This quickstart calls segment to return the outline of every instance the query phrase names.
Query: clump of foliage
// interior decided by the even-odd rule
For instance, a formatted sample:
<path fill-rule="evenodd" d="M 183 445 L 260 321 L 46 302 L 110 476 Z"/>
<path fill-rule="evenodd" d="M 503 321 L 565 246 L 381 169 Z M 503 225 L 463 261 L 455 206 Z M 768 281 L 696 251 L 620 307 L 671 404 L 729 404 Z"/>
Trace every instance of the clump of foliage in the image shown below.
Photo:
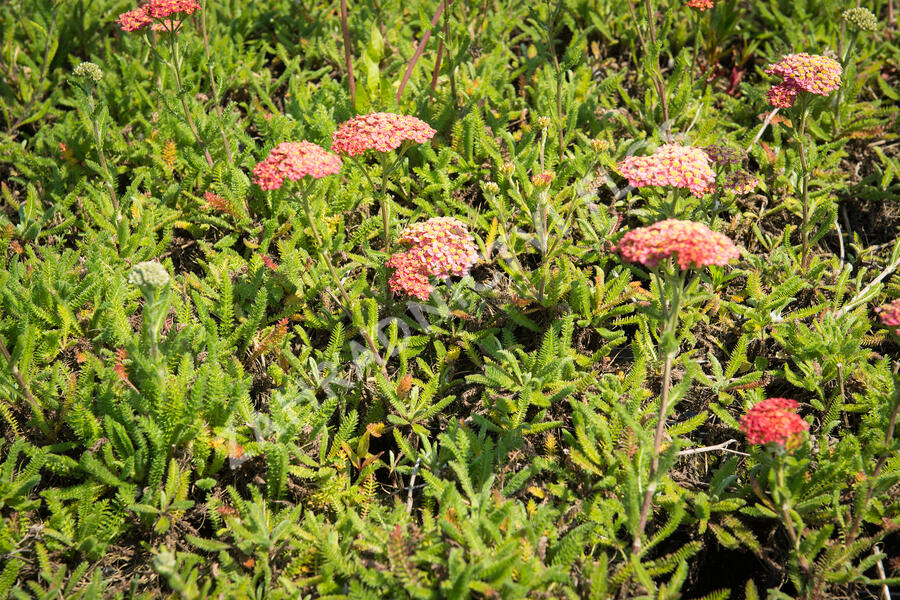
<path fill-rule="evenodd" d="M 900 444 L 895 435 L 900 403 L 900 157 L 897 140 L 900 48 L 894 2 L 675 0 L 423 1 L 11 0 L 0 5 L 0 259 L 0 598 L 798 598 L 865 597 L 900 584 Z"/>

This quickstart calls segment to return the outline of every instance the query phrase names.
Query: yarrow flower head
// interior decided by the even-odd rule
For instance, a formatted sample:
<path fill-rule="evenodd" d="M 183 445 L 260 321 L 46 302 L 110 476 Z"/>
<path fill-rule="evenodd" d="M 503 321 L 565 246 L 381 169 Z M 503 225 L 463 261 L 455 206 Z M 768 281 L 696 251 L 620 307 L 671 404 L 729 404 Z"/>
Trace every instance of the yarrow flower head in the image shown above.
<path fill-rule="evenodd" d="M 74 68 L 73 73 L 74 76 L 88 80 L 95 84 L 101 82 L 103 75 L 102 70 L 96 64 L 89 62 L 82 62 Z"/>
<path fill-rule="evenodd" d="M 396 293 L 404 293 L 427 301 L 433 289 L 427 277 L 432 276 L 445 279 L 452 275 L 459 276 L 466 275 L 478 259 L 477 252 L 472 238 L 464 224 L 456 219 L 449 217 L 437 217 L 410 226 L 402 232 L 399 241 L 412 246 L 408 251 L 392 255 L 386 265 L 395 269 L 389 281 L 392 290 Z"/>
<path fill-rule="evenodd" d="M 741 420 L 741 431 L 745 433 L 748 443 L 752 445 L 758 444 L 763 445 L 771 442 L 779 445 L 788 450 L 798 447 L 802 442 L 803 433 L 809 429 L 809 424 L 802 419 L 794 412 L 799 406 L 795 400 L 783 398 L 770 398 L 753 406 Z"/>
<path fill-rule="evenodd" d="M 316 179 L 340 172 L 342 160 L 337 156 L 328 152 L 316 144 L 304 140 L 300 142 L 284 142 L 275 147 L 264 160 L 257 164 L 253 170 L 255 181 L 262 189 L 267 190 L 279 189 L 283 184 L 285 179 L 297 181 L 308 175 Z"/>
<path fill-rule="evenodd" d="M 354 117 L 339 126 L 332 136 L 331 151 L 352 156 L 360 155 L 369 150 L 375 150 L 379 152 L 389 152 L 399 147 L 405 142 L 425 143 L 433 137 L 436 132 L 429 125 L 415 117 L 388 113 L 373 113 Z"/>
<path fill-rule="evenodd" d="M 674 219 L 670 219 L 627 232 L 620 241 L 616 249 L 624 261 L 638 263 L 653 269 L 664 259 L 674 257 L 681 269 L 698 268 L 711 265 L 725 266 L 733 259 L 739 257 L 739 251 L 728 237 L 712 230 L 700 223 Z"/>
<path fill-rule="evenodd" d="M 795 99 L 799 92 L 806 92 L 826 96 L 841 86 L 842 67 L 836 60 L 823 56 L 800 53 L 786 55 L 779 62 L 769 66 L 765 71 L 766 74 L 777 76 L 782 79 L 783 83 L 774 85 L 767 94 L 767 100 L 771 105 L 782 108 L 787 108 L 793 105 Z"/>
<path fill-rule="evenodd" d="M 686 4 L 689 7 L 694 8 L 701 12 L 713 8 L 715 4 L 715 0 L 688 0 Z"/>
<path fill-rule="evenodd" d="M 552 181 L 554 177 L 554 172 L 540 172 L 532 175 L 531 181 L 534 186 L 538 188 L 544 188 L 549 186 Z"/>
<path fill-rule="evenodd" d="M 708 192 L 715 178 L 715 172 L 710 168 L 708 155 L 700 148 L 670 144 L 661 145 L 651 156 L 629 156 L 618 164 L 619 172 L 629 180 L 629 184 L 635 187 L 658 186 L 669 186 L 688 189 L 697 197 L 701 197 Z"/>
<path fill-rule="evenodd" d="M 878 29 L 878 22 L 877 18 L 872 12 L 865 8 L 859 7 L 846 10 L 842 14 L 842 18 L 846 21 L 851 23 L 863 31 L 873 32 Z"/>
<path fill-rule="evenodd" d="M 120 14 L 117 20 L 122 30 L 128 32 L 138 31 L 152 24 L 157 20 L 162 21 L 174 15 L 190 15 L 201 9 L 200 4 L 194 0 L 151 0 L 138 8 Z M 162 30 L 157 27 L 152 28 L 157 31 Z M 175 31 L 171 27 L 165 31 Z"/>
<path fill-rule="evenodd" d="M 900 298 L 890 303 L 875 309 L 875 313 L 879 314 L 879 319 L 882 324 L 888 328 L 892 328 L 895 335 L 900 336 Z"/>

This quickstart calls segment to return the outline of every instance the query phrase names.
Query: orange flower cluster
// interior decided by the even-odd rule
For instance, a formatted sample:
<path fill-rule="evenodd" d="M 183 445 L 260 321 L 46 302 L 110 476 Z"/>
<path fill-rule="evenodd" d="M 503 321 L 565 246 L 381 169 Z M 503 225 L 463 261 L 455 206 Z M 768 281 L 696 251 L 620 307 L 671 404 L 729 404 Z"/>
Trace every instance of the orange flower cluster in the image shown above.
<path fill-rule="evenodd" d="M 701 12 L 713 8 L 715 4 L 715 0 L 688 0 L 686 4 L 689 7 L 697 9 Z"/>
<path fill-rule="evenodd" d="M 782 78 L 783 82 L 772 87 L 767 94 L 767 101 L 773 106 L 784 108 L 792 106 L 798 94 L 804 92 L 826 96 L 841 86 L 842 67 L 836 60 L 823 56 L 800 53 L 785 55 L 779 62 L 769 66 L 764 73 Z"/>
<path fill-rule="evenodd" d="M 787 449 L 797 448 L 802 441 L 802 434 L 808 430 L 809 424 L 801 418 L 794 412 L 799 405 L 795 400 L 783 398 L 771 398 L 754 405 L 741 420 L 741 431 L 745 433 L 748 443 L 752 445 L 773 442 Z"/>
<path fill-rule="evenodd" d="M 429 281 L 429 275 L 444 279 L 452 275 L 461 276 L 467 274 L 478 258 L 474 243 L 465 225 L 456 219 L 448 217 L 439 217 L 409 226 L 401 235 L 399 241 L 412 246 L 408 251 L 392 255 L 386 266 L 396 269 L 388 282 L 395 293 L 403 293 L 425 300 L 429 298 L 433 288 Z"/>
<path fill-rule="evenodd" d="M 354 156 L 360 155 L 369 150 L 375 150 L 379 152 L 388 152 L 397 148 L 405 141 L 424 143 L 431 139 L 436 132 L 427 124 L 415 117 L 386 113 L 372 113 L 357 116 L 340 125 L 333 135 L 331 148 L 333 152 Z"/>
<path fill-rule="evenodd" d="M 885 326 L 894 329 L 894 334 L 900 336 L 900 298 L 890 303 L 875 309 L 875 311 L 879 316 L 880 322 Z"/>
<path fill-rule="evenodd" d="M 117 20 L 122 30 L 129 32 L 140 30 L 150 25 L 156 20 L 162 20 L 178 14 L 190 15 L 201 9 L 200 4 L 194 0 L 151 0 L 138 8 L 120 14 Z"/>
<path fill-rule="evenodd" d="M 275 147 L 266 158 L 255 166 L 253 170 L 255 181 L 263 190 L 271 190 L 278 189 L 283 185 L 285 178 L 293 181 L 297 181 L 308 175 L 316 179 L 340 172 L 342 160 L 337 156 L 328 152 L 316 144 L 304 140 L 300 142 L 284 142 Z"/>
<path fill-rule="evenodd" d="M 689 146 L 682 146 L 674 144 L 661 145 L 651 156 L 629 156 L 618 164 L 619 172 L 629 180 L 629 184 L 635 187 L 658 186 L 669 186 L 689 189 L 696 197 L 701 197 L 708 192 L 715 179 L 715 174 L 709 164 L 709 158 L 702 149 Z"/>
<path fill-rule="evenodd" d="M 664 259 L 675 257 L 681 269 L 698 268 L 711 265 L 725 266 L 740 254 L 733 242 L 726 236 L 710 229 L 705 225 L 697 222 L 669 219 L 647 226 L 630 231 L 624 235 L 615 249 L 625 261 L 640 264 L 653 269 Z"/>

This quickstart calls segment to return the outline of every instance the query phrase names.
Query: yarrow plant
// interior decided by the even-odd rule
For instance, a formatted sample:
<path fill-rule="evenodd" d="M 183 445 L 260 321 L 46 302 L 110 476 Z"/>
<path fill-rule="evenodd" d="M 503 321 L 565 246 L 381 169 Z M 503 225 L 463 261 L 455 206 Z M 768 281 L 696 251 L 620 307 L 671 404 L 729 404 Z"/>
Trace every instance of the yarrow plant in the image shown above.
<path fill-rule="evenodd" d="M 711 145 L 703 148 L 709 159 L 712 167 L 715 171 L 716 183 L 710 186 L 711 198 L 707 205 L 709 214 L 710 224 L 714 223 L 720 211 L 726 207 L 726 199 L 733 201 L 734 197 L 750 193 L 759 185 L 759 179 L 743 168 L 742 164 L 747 160 L 746 152 L 724 145 Z"/>
<path fill-rule="evenodd" d="M 806 130 L 811 104 L 817 96 L 827 96 L 839 88 L 841 84 L 842 67 L 837 61 L 829 57 L 801 53 L 785 55 L 782 60 L 769 66 L 764 72 L 781 78 L 782 82 L 773 85 L 767 94 L 767 101 L 777 109 L 790 109 L 789 114 L 793 129 L 801 165 L 801 193 L 802 211 L 801 238 L 802 249 L 801 268 L 806 269 L 809 264 L 809 169 L 806 146 Z"/>
<path fill-rule="evenodd" d="M 299 142 L 283 142 L 272 149 L 266 158 L 258 163 L 253 169 L 254 181 L 261 189 L 269 191 L 279 190 L 290 182 L 299 182 L 299 200 L 316 244 L 316 249 L 324 261 L 331 277 L 341 296 L 344 310 L 349 314 L 353 303 L 332 260 L 331 255 L 319 230 L 318 221 L 310 206 L 309 194 L 313 181 L 339 172 L 342 166 L 342 161 L 338 156 L 313 143 L 304 140 Z M 386 376 L 384 363 L 371 336 L 362 327 L 360 330 L 375 360 Z"/>
<path fill-rule="evenodd" d="M 194 0 L 151 0 L 138 8 L 120 14 L 117 21 L 124 32 L 135 32 L 150 27 L 153 31 L 162 32 L 168 47 L 168 58 L 163 58 L 156 50 L 156 44 L 148 41 L 157 58 L 170 66 L 176 83 L 177 93 L 180 99 L 187 123 L 198 146 L 203 149 L 205 158 L 210 168 L 215 165 L 208 148 L 201 137 L 190 110 L 182 78 L 181 55 L 178 42 L 178 35 L 182 27 L 183 20 L 201 9 L 201 5 Z"/>
<path fill-rule="evenodd" d="M 755 492 L 765 506 L 779 518 L 787 533 L 793 547 L 793 557 L 797 560 L 804 577 L 808 577 L 810 568 L 808 562 L 801 551 L 802 521 L 795 526 L 794 495 L 794 479 L 806 476 L 808 460 L 791 457 L 802 445 L 810 425 L 794 412 L 800 406 L 795 400 L 784 398 L 769 398 L 754 405 L 741 420 L 741 429 L 745 434 L 748 442 L 753 448 L 753 458 L 762 466 L 756 470 L 752 483 Z M 765 480 L 770 499 L 765 497 L 759 485 L 760 479 Z"/>
<path fill-rule="evenodd" d="M 663 379 L 648 482 L 641 507 L 639 524 L 633 534 L 632 552 L 637 555 L 641 551 L 643 534 L 649 517 L 652 500 L 663 471 L 660 467 L 660 451 L 665 431 L 666 418 L 670 409 L 669 402 L 673 361 L 678 352 L 677 329 L 680 311 L 685 301 L 686 282 L 689 271 L 712 266 L 724 266 L 739 256 L 739 251 L 730 239 L 700 223 L 673 219 L 668 219 L 649 226 L 632 230 L 623 235 L 616 248 L 623 261 L 642 265 L 650 270 L 655 280 L 662 314 L 662 324 L 660 336 L 660 354 L 664 356 Z"/>
<path fill-rule="evenodd" d="M 80 107 L 90 123 L 93 136 L 101 168 L 105 177 L 105 183 L 112 202 L 116 222 L 119 220 L 119 205 L 115 178 L 110 170 L 104 149 L 102 129 L 108 114 L 105 110 L 99 110 L 99 106 L 95 101 L 94 92 L 97 85 L 102 81 L 103 73 L 99 66 L 90 62 L 82 62 L 74 68 L 73 73 L 79 92 L 78 96 Z"/>
<path fill-rule="evenodd" d="M 431 140 L 436 131 L 427 124 L 414 116 L 377 112 L 356 116 L 341 124 L 333 134 L 331 148 L 333 152 L 346 155 L 354 159 L 373 188 L 373 193 L 380 197 L 385 251 L 389 254 L 391 249 L 390 228 L 390 201 L 387 194 L 388 177 L 399 165 L 406 150 L 413 144 L 421 144 Z M 370 151 L 377 151 L 381 168 L 381 184 L 377 187 L 365 169 L 356 158 Z M 399 154 L 390 165 L 386 154 L 399 148 Z"/>
<path fill-rule="evenodd" d="M 392 291 L 417 297 L 422 300 L 428 300 L 433 289 L 428 276 L 446 280 L 451 276 L 465 276 L 479 258 L 472 237 L 463 223 L 453 217 L 437 217 L 410 226 L 400 234 L 399 243 L 412 245 L 409 250 L 391 256 L 387 265 L 395 270 L 389 281 Z"/>

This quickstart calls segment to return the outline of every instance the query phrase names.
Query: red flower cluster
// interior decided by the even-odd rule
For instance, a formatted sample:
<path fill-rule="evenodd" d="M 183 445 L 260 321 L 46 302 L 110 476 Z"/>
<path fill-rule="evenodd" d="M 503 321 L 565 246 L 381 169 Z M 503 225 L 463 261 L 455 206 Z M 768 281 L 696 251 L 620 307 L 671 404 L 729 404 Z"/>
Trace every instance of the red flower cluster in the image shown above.
<path fill-rule="evenodd" d="M 668 219 L 649 226 L 630 231 L 624 235 L 616 249 L 624 261 L 641 264 L 650 268 L 655 268 L 661 260 L 675 256 L 681 269 L 698 268 L 711 265 L 726 266 L 730 260 L 739 256 L 739 252 L 733 242 L 726 236 L 710 229 L 701 223 L 672 219 Z"/>
<path fill-rule="evenodd" d="M 436 217 L 409 227 L 401 234 L 399 242 L 413 245 L 408 251 L 392 255 L 386 266 L 396 269 L 388 282 L 395 293 L 404 293 L 427 301 L 433 289 L 429 281 L 429 275 L 444 279 L 454 275 L 461 276 L 467 274 L 472 266 L 477 260 L 477 252 L 471 236 L 463 223 L 451 217 Z"/>
<path fill-rule="evenodd" d="M 894 328 L 894 334 L 900 336 L 900 298 L 890 303 L 875 309 L 875 311 L 879 316 L 880 321 L 885 327 Z"/>
<path fill-rule="evenodd" d="M 708 192 L 715 178 L 715 172 L 710 168 L 708 155 L 700 148 L 670 144 L 661 146 L 650 156 L 629 156 L 618 164 L 619 172 L 629 180 L 629 184 L 635 187 L 656 186 L 669 186 L 689 189 L 696 197 L 701 197 Z"/>
<path fill-rule="evenodd" d="M 715 0 L 688 0 L 686 4 L 689 7 L 697 9 L 701 12 L 712 8 L 715 4 Z"/>
<path fill-rule="evenodd" d="M 201 9 L 200 4 L 194 0 L 150 0 L 146 4 L 136 9 L 120 14 L 117 20 L 122 30 L 129 32 L 140 30 L 152 24 L 154 20 L 162 20 L 180 13 L 190 15 Z"/>
<path fill-rule="evenodd" d="M 262 189 L 267 190 L 279 189 L 283 185 L 285 177 L 292 181 L 297 181 L 308 175 L 316 179 L 339 172 L 342 165 L 341 159 L 337 156 L 328 152 L 319 146 L 305 140 L 300 142 L 285 142 L 280 144 L 271 151 L 267 158 L 256 165 L 253 170 L 255 181 Z"/>
<path fill-rule="evenodd" d="M 369 150 L 388 152 L 397 148 L 405 141 L 424 143 L 431 139 L 436 132 L 427 124 L 415 117 L 386 113 L 373 113 L 357 116 L 340 125 L 333 135 L 331 151 L 354 156 L 362 154 Z"/>
<path fill-rule="evenodd" d="M 782 108 L 787 108 L 792 106 L 798 94 L 804 92 L 826 96 L 841 86 L 842 67 L 836 60 L 823 56 L 800 53 L 786 55 L 779 62 L 769 66 L 765 71 L 766 74 L 782 77 L 783 82 L 772 87 L 767 94 L 767 100 L 770 105 Z"/>
<path fill-rule="evenodd" d="M 773 442 L 787 449 L 797 448 L 802 441 L 802 434 L 808 430 L 809 424 L 801 418 L 794 412 L 799 405 L 795 400 L 783 398 L 770 398 L 757 404 L 750 409 L 741 421 L 741 431 L 745 433 L 748 443 L 752 445 Z"/>

